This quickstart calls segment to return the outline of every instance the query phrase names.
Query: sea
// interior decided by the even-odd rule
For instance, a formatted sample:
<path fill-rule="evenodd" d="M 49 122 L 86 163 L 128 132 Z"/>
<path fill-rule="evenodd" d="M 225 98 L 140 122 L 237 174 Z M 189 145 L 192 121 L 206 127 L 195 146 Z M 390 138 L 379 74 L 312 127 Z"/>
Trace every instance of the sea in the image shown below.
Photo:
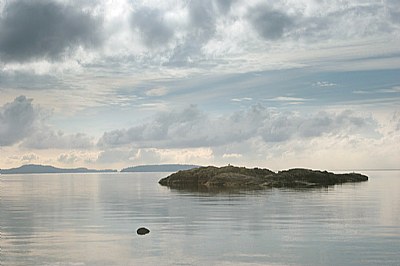
<path fill-rule="evenodd" d="M 277 188 L 254 191 L 197 191 L 169 189 L 158 184 L 158 180 L 170 173 L 120 173 L 0 175 L 0 226 L 1 231 L 0 246 L 0 264 L 5 266 L 22 265 L 68 266 L 131 265 L 308 265 L 400 265 L 400 171 L 361 171 L 370 177 L 368 182 L 350 183 L 323 188 L 305 189 L 287 189 Z M 150 234 L 140 236 L 135 232 L 141 227 L 149 228 Z"/>

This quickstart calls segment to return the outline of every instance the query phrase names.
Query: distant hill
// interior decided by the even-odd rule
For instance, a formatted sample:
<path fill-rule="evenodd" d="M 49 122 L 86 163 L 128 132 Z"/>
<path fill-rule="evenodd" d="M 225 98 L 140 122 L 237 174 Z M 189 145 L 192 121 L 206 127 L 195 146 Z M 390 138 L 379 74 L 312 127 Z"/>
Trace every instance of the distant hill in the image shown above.
<path fill-rule="evenodd" d="M 28 165 L 24 165 L 17 168 L 5 169 L 0 169 L 0 173 L 3 174 L 20 174 L 41 173 L 89 173 L 110 172 L 117 172 L 117 170 L 105 169 L 107 170 L 97 170 L 85 168 L 75 168 L 69 169 L 57 168 L 52 166 L 46 165 L 40 165 L 30 164 Z"/>
<path fill-rule="evenodd" d="M 160 165 L 143 165 L 125 168 L 120 171 L 123 172 L 176 172 L 182 170 L 187 170 L 195 168 L 199 168 L 201 166 L 196 165 L 176 164 L 162 164 Z"/>

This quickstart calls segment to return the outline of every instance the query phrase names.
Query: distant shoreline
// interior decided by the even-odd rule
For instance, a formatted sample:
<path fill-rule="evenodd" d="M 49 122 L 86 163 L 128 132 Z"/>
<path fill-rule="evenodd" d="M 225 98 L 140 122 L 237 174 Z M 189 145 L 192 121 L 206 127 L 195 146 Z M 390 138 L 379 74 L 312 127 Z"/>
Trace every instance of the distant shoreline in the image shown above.
<path fill-rule="evenodd" d="M 27 165 L 23 165 L 19 167 L 15 168 L 5 169 L 0 169 L 0 174 L 8 175 L 13 174 L 31 174 L 66 173 L 106 173 L 129 172 L 176 172 L 182 170 L 186 170 L 201 167 L 197 165 L 175 164 L 146 165 L 133 166 L 133 167 L 124 168 L 120 171 L 113 169 L 90 169 L 82 167 L 78 168 L 60 168 L 48 165 L 41 165 L 29 164 Z"/>
<path fill-rule="evenodd" d="M 102 170 L 83 168 L 84 167 L 76 168 L 58 168 L 53 166 L 47 165 L 43 165 L 27 164 L 29 165 L 24 165 L 16 168 L 4 169 L 0 169 L 0 174 L 4 175 L 19 174 L 36 174 L 59 173 L 107 173 L 118 172 L 117 170 L 111 169 L 100 169 Z"/>
<path fill-rule="evenodd" d="M 42 165 L 28 164 L 16 168 L 4 169 L 0 169 L 0 173 L 5 175 L 10 174 L 37 174 L 60 173 L 128 173 L 135 172 L 139 173 L 152 172 L 175 172 L 183 170 L 187 170 L 201 167 L 200 165 L 182 164 L 175 164 L 141 165 L 129 167 L 124 168 L 119 171 L 115 169 L 90 169 L 82 167 L 76 168 L 60 168 L 48 165 Z M 330 169 L 330 171 L 335 172 L 365 172 L 372 171 L 370 172 L 385 171 L 400 171 L 400 167 L 399 169 L 392 168 L 390 169 L 378 168 L 372 169 Z"/>

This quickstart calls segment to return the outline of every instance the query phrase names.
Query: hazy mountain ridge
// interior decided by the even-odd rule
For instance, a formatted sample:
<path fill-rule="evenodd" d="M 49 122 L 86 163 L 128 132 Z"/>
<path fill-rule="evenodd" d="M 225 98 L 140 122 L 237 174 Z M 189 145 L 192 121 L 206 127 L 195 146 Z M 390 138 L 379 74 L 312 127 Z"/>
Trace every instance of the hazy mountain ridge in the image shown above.
<path fill-rule="evenodd" d="M 60 168 L 49 165 L 26 164 L 19 167 L 7 169 L 0 169 L 0 174 L 23 174 L 46 173 L 91 173 L 114 172 L 118 172 L 118 170 L 112 169 L 99 169 L 101 170 L 94 169 L 90 169 L 82 167 L 76 168 Z M 142 165 L 124 168 L 119 172 L 176 172 L 182 170 L 187 170 L 202 167 L 198 165 L 176 164 L 160 164 L 158 165 Z"/>
<path fill-rule="evenodd" d="M 43 165 L 27 164 L 29 165 L 24 165 L 16 168 L 4 169 L 0 169 L 0 173 L 3 174 L 21 174 L 42 173 L 87 173 L 108 172 L 117 172 L 117 170 L 111 169 L 102 169 L 100 170 L 84 168 L 85 167 L 75 168 L 58 168 L 53 166 L 47 165 Z"/>

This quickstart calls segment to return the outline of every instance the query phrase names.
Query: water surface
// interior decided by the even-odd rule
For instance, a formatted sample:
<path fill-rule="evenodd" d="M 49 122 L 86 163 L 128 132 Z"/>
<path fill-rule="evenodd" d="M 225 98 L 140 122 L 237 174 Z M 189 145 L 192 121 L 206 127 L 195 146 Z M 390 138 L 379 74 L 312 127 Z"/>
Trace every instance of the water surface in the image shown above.
<path fill-rule="evenodd" d="M 270 189 L 259 191 L 209 193 L 172 190 L 158 185 L 157 181 L 169 173 L 129 173 L 2 175 L 0 215 L 1 235 L 1 265 L 46 265 L 50 266 L 81 265 L 290 265 L 399 265 L 400 257 L 400 171 L 372 171 L 363 173 L 371 177 L 368 182 L 342 185 L 313 190 Z M 148 227 L 151 231 L 147 236 L 138 236 L 135 231 L 142 226 Z"/>

